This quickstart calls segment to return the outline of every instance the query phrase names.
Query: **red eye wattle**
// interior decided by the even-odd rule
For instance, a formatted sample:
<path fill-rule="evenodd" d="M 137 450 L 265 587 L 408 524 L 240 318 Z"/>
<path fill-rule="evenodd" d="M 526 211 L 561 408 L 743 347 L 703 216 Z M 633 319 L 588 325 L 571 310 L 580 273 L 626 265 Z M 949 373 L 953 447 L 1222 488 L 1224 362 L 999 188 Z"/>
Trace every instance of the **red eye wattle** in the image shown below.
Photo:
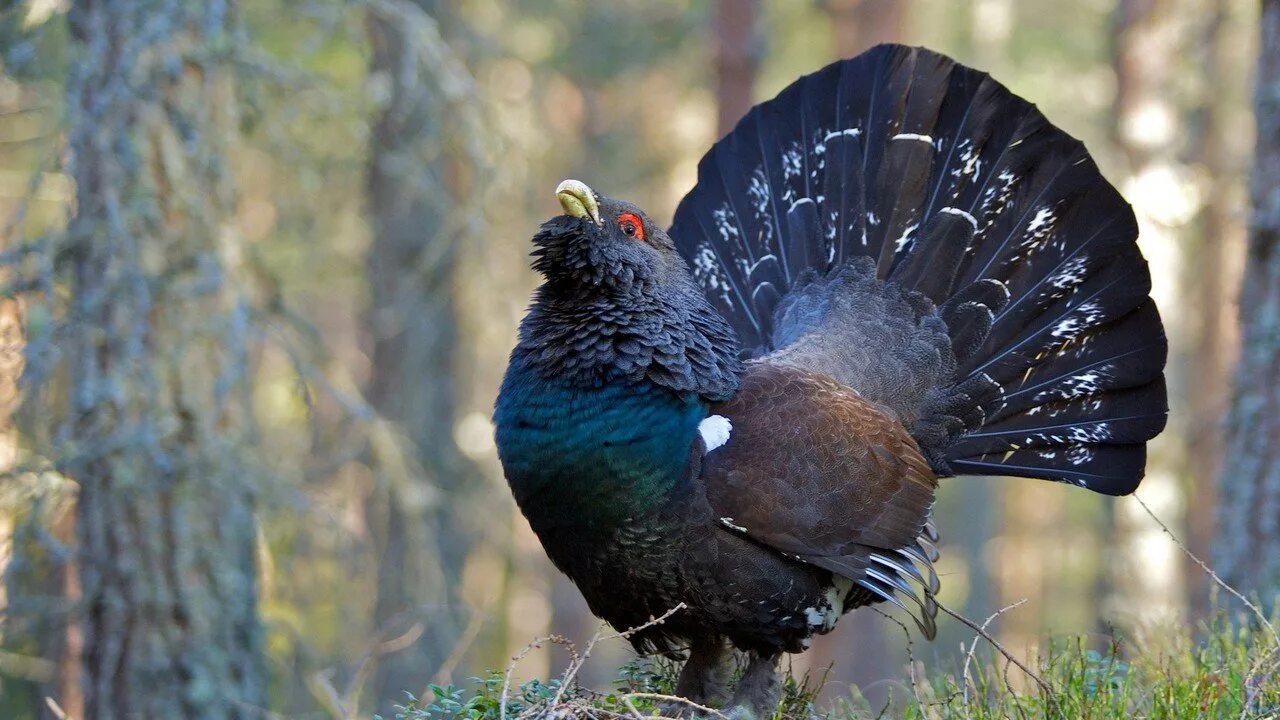
<path fill-rule="evenodd" d="M 636 215 L 632 213 L 624 213 L 618 216 L 618 226 L 625 235 L 640 240 L 645 240 L 645 232 L 642 220 Z"/>

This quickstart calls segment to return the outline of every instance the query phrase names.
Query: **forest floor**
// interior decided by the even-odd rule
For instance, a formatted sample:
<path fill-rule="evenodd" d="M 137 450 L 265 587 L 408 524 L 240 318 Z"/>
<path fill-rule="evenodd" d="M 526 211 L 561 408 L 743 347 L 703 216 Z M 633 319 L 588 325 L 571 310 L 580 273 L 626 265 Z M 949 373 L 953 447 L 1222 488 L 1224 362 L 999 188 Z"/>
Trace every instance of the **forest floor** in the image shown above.
<path fill-rule="evenodd" d="M 1038 658 L 1025 662 L 1008 653 L 975 623 L 975 638 L 958 667 L 926 668 L 911 655 L 912 642 L 906 641 L 906 680 L 901 691 L 880 708 L 855 695 L 820 708 L 814 701 L 822 687 L 822 678 L 786 676 L 782 702 L 773 720 L 852 720 L 891 719 L 920 720 L 1071 719 L 1112 720 L 1118 718 L 1173 720 L 1211 718 L 1280 719 L 1280 640 L 1271 621 L 1251 606 L 1253 612 L 1233 618 L 1222 612 L 1212 622 L 1179 630 L 1143 633 L 1141 637 L 1112 639 L 1104 649 L 1084 638 L 1060 638 L 1041 650 Z M 587 689 L 575 682 L 578 671 L 589 660 L 594 641 L 583 649 L 569 647 L 573 659 L 559 678 L 518 683 L 511 679 L 518 657 L 509 668 L 472 681 L 468 687 L 432 687 L 434 698 L 408 701 L 395 715 L 396 720 L 531 720 L 575 718 L 638 720 L 656 716 L 658 703 L 672 692 L 677 665 L 667 660 L 637 660 L 623 667 L 612 689 Z M 696 715 L 717 720 L 725 717 L 711 708 L 695 708 Z M 550 637 L 529 646 L 568 643 L 562 638 Z"/>

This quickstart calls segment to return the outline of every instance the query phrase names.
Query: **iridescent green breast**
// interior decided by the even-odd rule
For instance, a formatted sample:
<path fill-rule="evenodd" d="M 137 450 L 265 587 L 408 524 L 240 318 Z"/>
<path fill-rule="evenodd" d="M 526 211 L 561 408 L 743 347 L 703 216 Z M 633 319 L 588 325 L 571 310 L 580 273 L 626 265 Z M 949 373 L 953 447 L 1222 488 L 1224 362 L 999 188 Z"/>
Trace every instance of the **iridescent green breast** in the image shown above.
<path fill-rule="evenodd" d="M 707 414 L 707 404 L 693 393 L 678 394 L 647 381 L 619 381 L 592 388 L 573 387 L 543 378 L 513 362 L 504 381 L 495 410 L 496 440 L 506 476 L 519 505 L 536 529 L 569 526 L 604 530 L 629 517 L 636 517 L 660 505 L 684 477 L 698 424 Z"/>

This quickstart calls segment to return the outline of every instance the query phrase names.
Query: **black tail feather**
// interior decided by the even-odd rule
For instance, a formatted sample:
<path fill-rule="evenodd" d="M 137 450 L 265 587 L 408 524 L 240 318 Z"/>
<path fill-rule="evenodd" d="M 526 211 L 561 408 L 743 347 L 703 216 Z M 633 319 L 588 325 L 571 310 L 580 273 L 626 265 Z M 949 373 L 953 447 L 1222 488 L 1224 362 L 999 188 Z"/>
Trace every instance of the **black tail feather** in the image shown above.
<path fill-rule="evenodd" d="M 950 208 L 951 212 L 939 213 L 932 218 L 920 241 L 913 243 L 900 271 L 894 273 L 895 280 L 905 287 L 912 288 L 923 294 L 936 304 L 943 304 L 950 295 L 963 259 L 974 239 L 976 226 L 968 214 Z"/>
<path fill-rule="evenodd" d="M 784 327 L 775 333 L 775 309 L 806 272 L 822 276 L 858 257 L 871 257 L 879 278 L 930 298 L 946 323 L 956 370 L 928 399 L 912 431 L 938 471 L 1020 475 L 1071 482 L 1109 495 L 1131 491 L 1142 477 L 1146 441 L 1161 430 L 1167 410 L 1162 376 L 1167 344 L 1150 293 L 1150 275 L 1136 245 L 1137 226 L 1130 207 L 1101 175 L 1082 144 L 1051 125 L 1038 110 L 987 76 L 927 50 L 882 45 L 852 60 L 836 63 L 797 82 L 753 111 L 700 162 L 698 184 L 679 206 L 671 233 L 713 302 L 732 324 L 754 356 L 773 351 L 771 339 L 795 336 Z"/>

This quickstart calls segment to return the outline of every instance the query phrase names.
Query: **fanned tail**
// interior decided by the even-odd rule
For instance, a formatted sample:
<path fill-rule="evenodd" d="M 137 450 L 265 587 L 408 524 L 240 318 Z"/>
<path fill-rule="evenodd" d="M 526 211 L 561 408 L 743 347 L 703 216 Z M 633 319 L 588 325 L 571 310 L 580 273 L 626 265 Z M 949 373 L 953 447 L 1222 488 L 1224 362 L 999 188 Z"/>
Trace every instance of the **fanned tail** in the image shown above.
<path fill-rule="evenodd" d="M 897 388 L 892 396 L 876 397 L 906 421 L 933 467 L 941 474 L 1017 475 L 1067 482 L 1113 496 L 1134 491 L 1145 470 L 1145 443 L 1163 428 L 1168 408 L 1162 372 L 1168 347 L 1158 313 L 1149 297 L 1150 275 L 1136 244 L 1137 226 L 1130 207 L 1103 177 L 1081 143 L 1050 124 L 1038 110 L 989 77 L 927 50 L 887 44 L 803 78 L 754 110 L 700 162 L 698 183 L 677 209 L 671 234 L 716 308 L 732 323 L 753 357 L 789 348 L 868 395 L 876 384 Z M 804 343 L 819 330 L 848 340 L 841 350 L 828 341 Z M 867 345 L 884 358 L 865 368 Z M 852 295 L 880 292 L 877 304 Z M 946 325 L 940 345 L 937 317 Z"/>

